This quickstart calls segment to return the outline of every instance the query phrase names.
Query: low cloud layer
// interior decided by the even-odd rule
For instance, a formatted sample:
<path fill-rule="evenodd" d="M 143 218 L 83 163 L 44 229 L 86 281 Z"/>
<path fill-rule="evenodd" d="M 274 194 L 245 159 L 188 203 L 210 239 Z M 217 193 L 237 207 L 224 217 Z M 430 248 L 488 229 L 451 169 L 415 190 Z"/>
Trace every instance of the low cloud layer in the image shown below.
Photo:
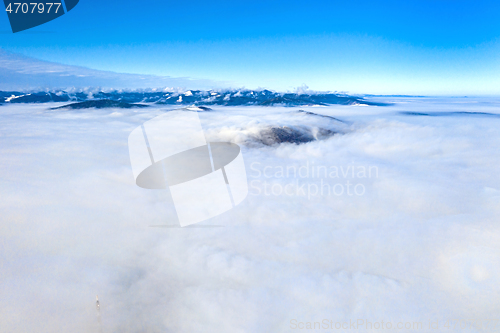
<path fill-rule="evenodd" d="M 250 186 L 248 198 L 236 208 L 199 225 L 215 225 L 224 227 L 208 228 L 149 227 L 178 224 L 168 191 L 139 189 L 134 183 L 127 148 L 128 133 L 145 121 L 173 108 L 50 110 L 58 104 L 0 106 L 0 194 L 1 238 L 0 277 L 0 332 L 99 332 L 99 325 L 94 296 L 99 295 L 102 332 L 289 332 L 294 322 L 346 322 L 358 320 L 399 323 L 438 321 L 442 332 L 446 319 L 496 319 L 499 312 L 500 283 L 499 214 L 500 195 L 498 118 L 466 114 L 432 117 L 405 113 L 475 111 L 498 114 L 498 100 L 471 100 L 403 99 L 382 100 L 397 103 L 389 107 L 341 106 L 303 109 L 315 114 L 298 112 L 299 108 L 241 107 L 215 107 L 209 112 L 199 113 L 209 141 L 232 141 L 242 146 Z M 269 128 L 299 128 L 313 132 L 321 128 L 337 133 L 300 144 L 286 143 L 262 144 L 262 134 Z M 464 332 L 477 332 L 468 325 Z"/>

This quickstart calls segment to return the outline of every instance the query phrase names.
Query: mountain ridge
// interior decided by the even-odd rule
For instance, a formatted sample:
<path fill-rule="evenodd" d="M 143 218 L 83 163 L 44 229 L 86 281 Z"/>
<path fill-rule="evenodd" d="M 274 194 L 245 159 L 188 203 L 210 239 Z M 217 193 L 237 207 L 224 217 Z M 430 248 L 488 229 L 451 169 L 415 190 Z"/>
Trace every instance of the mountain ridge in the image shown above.
<path fill-rule="evenodd" d="M 340 105 L 359 105 L 382 106 L 387 104 L 368 101 L 361 97 L 351 96 L 343 94 L 333 93 L 283 93 L 266 90 L 259 91 L 242 89 L 243 90 L 226 90 L 222 91 L 208 90 L 189 90 L 184 92 L 160 91 L 127 91 L 69 92 L 61 90 L 57 91 L 24 93 L 17 91 L 0 91 L 0 103 L 38 103 L 61 102 L 84 103 L 81 107 L 103 105 L 121 105 L 118 103 L 126 103 L 130 104 L 141 103 L 164 105 L 176 105 L 180 106 L 191 105 L 200 106 L 204 105 L 239 106 L 253 105 L 264 106 L 317 106 Z M 79 107 L 81 106 L 71 104 L 67 107 Z M 90 101 L 101 101 L 98 103 L 85 103 Z"/>

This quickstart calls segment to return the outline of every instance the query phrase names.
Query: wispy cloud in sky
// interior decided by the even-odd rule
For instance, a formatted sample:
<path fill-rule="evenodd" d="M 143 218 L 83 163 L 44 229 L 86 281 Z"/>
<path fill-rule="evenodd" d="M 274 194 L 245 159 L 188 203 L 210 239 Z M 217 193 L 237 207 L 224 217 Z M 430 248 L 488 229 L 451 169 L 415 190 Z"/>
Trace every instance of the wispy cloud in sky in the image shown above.
<path fill-rule="evenodd" d="M 102 71 L 79 66 L 66 65 L 44 61 L 0 50 L 0 90 L 9 91 L 13 90 L 48 89 L 59 89 L 97 87 L 119 89 L 164 88 L 168 87 L 173 88 L 210 89 L 228 86 L 227 82 L 217 82 L 212 80 L 192 79 L 185 77 L 173 77 L 154 75 L 143 75 Z"/>
<path fill-rule="evenodd" d="M 375 2 L 366 0 L 346 1 L 309 1 L 306 6 L 302 1 L 257 1 L 236 3 L 227 1 L 178 3 L 155 1 L 139 6 L 132 1 L 108 2 L 84 1 L 67 15 L 25 33 L 14 34 L 2 33 L 2 48 L 48 61 L 114 72 L 211 79 L 231 82 L 238 87 L 256 88 L 263 87 L 278 90 L 287 90 L 305 84 L 316 90 L 348 91 L 352 93 L 457 95 L 498 94 L 500 71 L 497 56 L 499 50 L 500 24 L 497 15 L 500 5 L 497 1 L 483 0 L 472 3 L 468 1 L 399 1 L 387 0 Z M 0 24 L 0 29 L 9 30 L 7 16 Z"/>

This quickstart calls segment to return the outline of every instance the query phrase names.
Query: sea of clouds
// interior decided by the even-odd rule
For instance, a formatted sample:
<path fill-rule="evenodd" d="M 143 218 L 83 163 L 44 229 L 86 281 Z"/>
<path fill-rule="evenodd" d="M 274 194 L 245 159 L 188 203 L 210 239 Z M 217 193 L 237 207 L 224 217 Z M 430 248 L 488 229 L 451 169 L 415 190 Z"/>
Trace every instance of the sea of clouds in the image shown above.
<path fill-rule="evenodd" d="M 193 227 L 180 228 L 168 190 L 146 190 L 134 185 L 126 141 L 130 132 L 144 122 L 173 108 L 156 106 L 145 109 L 51 110 L 56 104 L 0 105 L 0 332 L 300 332 L 299 323 L 346 323 L 357 321 L 404 323 L 422 322 L 423 329 L 400 329 L 406 332 L 427 330 L 430 322 L 439 324 L 439 331 L 500 332 L 500 326 L 478 329 L 471 320 L 500 319 L 500 154 L 500 100 L 489 98 L 372 98 L 395 104 L 386 107 L 346 106 L 286 108 L 274 107 L 214 107 L 212 111 L 198 113 L 210 141 L 230 141 L 241 145 L 249 183 L 249 195 L 244 202 L 228 212 Z M 337 133 L 305 144 L 263 142 L 262 137 L 270 127 L 324 129 Z M 444 328 L 447 320 L 468 320 L 465 329 Z M 351 327 L 343 329 L 317 329 L 321 331 L 357 331 Z M 96 294 L 101 302 L 100 319 L 95 306 Z"/>

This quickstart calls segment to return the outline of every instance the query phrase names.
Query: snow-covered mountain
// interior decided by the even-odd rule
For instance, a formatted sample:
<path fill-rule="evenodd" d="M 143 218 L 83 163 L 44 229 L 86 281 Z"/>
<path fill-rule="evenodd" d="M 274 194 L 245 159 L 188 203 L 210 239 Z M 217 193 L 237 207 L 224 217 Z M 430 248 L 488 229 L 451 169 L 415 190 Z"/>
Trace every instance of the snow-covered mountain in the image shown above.
<path fill-rule="evenodd" d="M 167 91 L 163 90 L 149 91 L 112 91 L 90 90 L 66 90 L 19 92 L 21 91 L 0 91 L 0 102 L 11 103 L 35 103 L 58 102 L 79 102 L 94 101 L 106 104 L 110 101 L 129 103 L 150 103 L 168 105 L 219 105 L 232 106 L 253 105 L 270 106 L 274 105 L 289 106 L 322 106 L 338 104 L 343 105 L 382 105 L 382 103 L 371 102 L 359 97 L 333 93 L 282 93 L 265 90 L 258 91 L 248 90 L 225 90 L 221 91 L 209 90 Z M 99 106 L 94 102 L 92 105 Z"/>
<path fill-rule="evenodd" d="M 228 89 L 229 83 L 205 80 L 119 73 L 89 69 L 84 67 L 72 66 L 43 61 L 4 51 L 0 49 L 0 103 L 34 103 L 57 102 L 81 102 L 95 100 L 117 101 L 127 103 L 150 103 L 174 105 L 224 105 L 228 106 L 249 105 L 257 105 L 268 106 L 276 105 L 291 106 L 323 106 L 335 104 L 348 105 L 381 105 L 358 97 L 335 93 L 322 93 L 307 91 L 298 91 L 294 93 L 282 93 L 266 90 Z"/>

